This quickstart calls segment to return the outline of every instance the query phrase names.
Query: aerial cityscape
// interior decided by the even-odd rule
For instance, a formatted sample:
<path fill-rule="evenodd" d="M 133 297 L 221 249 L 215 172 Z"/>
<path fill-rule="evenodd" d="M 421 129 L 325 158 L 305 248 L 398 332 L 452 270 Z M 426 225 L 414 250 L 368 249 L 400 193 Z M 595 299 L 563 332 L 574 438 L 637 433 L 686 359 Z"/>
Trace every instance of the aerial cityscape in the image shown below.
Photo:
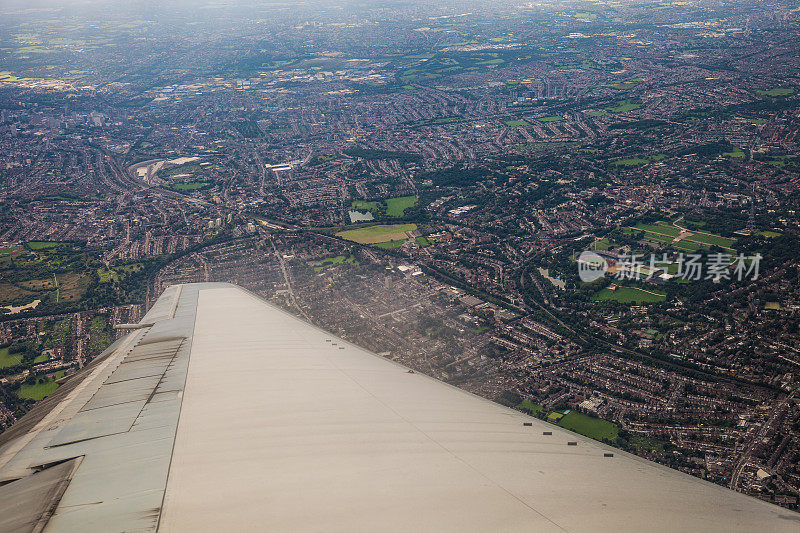
<path fill-rule="evenodd" d="M 60 2 L 10 0 L 0 7 L 0 432 L 9 427 L 83 368 L 140 320 L 170 285 L 197 282 L 232 282 L 322 329 L 414 370 L 603 443 L 794 511 L 800 498 L 800 3 L 796 0 L 623 0 L 267 3 L 258 1 Z"/>

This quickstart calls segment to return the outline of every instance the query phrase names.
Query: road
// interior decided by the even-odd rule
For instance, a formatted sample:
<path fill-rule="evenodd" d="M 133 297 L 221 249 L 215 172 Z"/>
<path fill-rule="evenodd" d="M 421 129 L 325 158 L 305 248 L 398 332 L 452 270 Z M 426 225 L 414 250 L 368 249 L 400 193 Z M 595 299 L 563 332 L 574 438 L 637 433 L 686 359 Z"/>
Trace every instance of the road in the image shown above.
<path fill-rule="evenodd" d="M 797 389 L 789 395 L 773 409 L 768 420 L 764 424 L 746 446 L 733 472 L 729 486 L 731 489 L 736 490 L 739 482 L 739 479 L 753 452 L 756 447 L 766 434 L 773 424 L 789 403 L 797 394 L 800 389 Z"/>
<path fill-rule="evenodd" d="M 293 305 L 298 311 L 307 321 L 312 322 L 308 315 L 305 312 L 299 305 L 297 301 L 293 287 L 291 283 L 289 274 L 285 265 L 282 255 L 278 252 L 273 240 L 270 239 L 271 246 L 281 268 L 284 277 L 285 283 Z"/>

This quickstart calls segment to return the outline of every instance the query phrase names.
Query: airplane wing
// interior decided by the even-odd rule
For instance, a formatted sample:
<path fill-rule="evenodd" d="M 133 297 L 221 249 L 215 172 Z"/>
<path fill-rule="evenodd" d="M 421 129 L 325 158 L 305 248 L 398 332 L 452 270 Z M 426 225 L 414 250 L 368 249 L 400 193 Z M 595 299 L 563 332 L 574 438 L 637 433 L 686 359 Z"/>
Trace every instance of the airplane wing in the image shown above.
<path fill-rule="evenodd" d="M 0 531 L 90 532 L 141 531 L 437 531 L 613 532 L 680 531 L 703 532 L 800 531 L 800 515 L 661 466 L 501 406 L 391 362 L 298 319 L 242 289 L 229 284 L 203 283 L 169 287 L 138 325 L 80 371 L 0 437 Z"/>

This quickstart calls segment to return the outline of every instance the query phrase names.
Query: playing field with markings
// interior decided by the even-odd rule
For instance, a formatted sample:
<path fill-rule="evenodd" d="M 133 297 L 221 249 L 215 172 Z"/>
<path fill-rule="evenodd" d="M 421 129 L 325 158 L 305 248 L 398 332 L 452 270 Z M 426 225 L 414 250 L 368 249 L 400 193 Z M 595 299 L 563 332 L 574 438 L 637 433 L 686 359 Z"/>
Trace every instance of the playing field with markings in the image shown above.
<path fill-rule="evenodd" d="M 666 300 L 666 295 L 645 290 L 633 287 L 618 287 L 615 289 L 605 288 L 596 294 L 593 299 L 597 301 L 607 301 L 612 300 L 621 303 L 656 303 Z"/>
<path fill-rule="evenodd" d="M 638 224 L 632 229 L 644 231 L 649 238 L 677 246 L 684 242 L 689 243 L 694 243 L 702 245 L 715 245 L 733 251 L 733 246 L 736 240 L 705 232 L 690 230 L 660 222 L 656 224 Z"/>
<path fill-rule="evenodd" d="M 408 232 L 412 232 L 418 229 L 416 224 L 396 224 L 394 225 L 378 225 L 369 227 L 343 231 L 336 234 L 338 236 L 347 240 L 363 244 L 371 244 L 402 240 L 409 238 Z"/>

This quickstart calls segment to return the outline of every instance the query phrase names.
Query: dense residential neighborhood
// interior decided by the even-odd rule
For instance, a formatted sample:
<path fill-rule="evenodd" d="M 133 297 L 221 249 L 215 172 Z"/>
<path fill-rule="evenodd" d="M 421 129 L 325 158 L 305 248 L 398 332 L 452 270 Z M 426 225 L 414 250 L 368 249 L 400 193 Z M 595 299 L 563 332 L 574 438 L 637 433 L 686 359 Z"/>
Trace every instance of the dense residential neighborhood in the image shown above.
<path fill-rule="evenodd" d="M 6 429 L 123 334 L 118 325 L 137 322 L 167 287 L 178 283 L 221 281 L 236 283 L 312 323 L 417 371 L 652 460 L 794 510 L 800 496 L 800 84 L 800 12 L 791 1 L 738 2 L 567 2 L 440 7 L 405 4 L 363 10 L 265 5 L 242 14 L 234 7 L 199 13 L 189 24 L 165 7 L 142 21 L 124 8 L 100 19 L 68 9 L 43 12 L 34 33 L 18 10 L 2 7 L 0 49 L 0 428 Z M 603 269 L 595 280 L 581 277 L 588 252 Z"/>

